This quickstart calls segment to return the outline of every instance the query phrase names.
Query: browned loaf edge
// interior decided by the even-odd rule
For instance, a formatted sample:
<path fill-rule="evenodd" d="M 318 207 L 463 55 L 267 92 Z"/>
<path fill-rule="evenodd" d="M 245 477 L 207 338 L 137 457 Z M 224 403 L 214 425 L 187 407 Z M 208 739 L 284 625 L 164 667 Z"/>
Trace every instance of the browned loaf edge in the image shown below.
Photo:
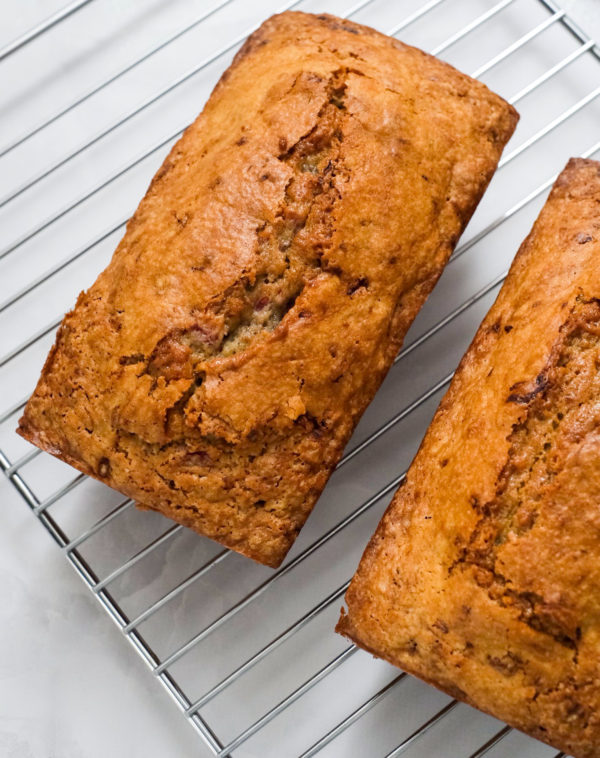
<path fill-rule="evenodd" d="M 343 612 L 336 629 L 363 647 L 469 703 L 578 758 L 600 757 L 600 335 L 600 162 L 573 158 L 559 177 L 532 231 L 521 247 L 498 298 L 479 329 L 436 414 L 404 482 L 386 512 L 366 550 L 346 595 L 347 613 Z"/>
<path fill-rule="evenodd" d="M 204 109 L 170 153 L 133 216 L 109 266 L 65 318 L 18 430 L 28 440 L 149 507 L 258 561 L 275 567 L 281 562 L 314 505 L 359 418 L 389 368 L 408 327 L 433 286 L 488 183 L 518 118 L 515 111 L 486 87 L 425 54 L 367 28 L 330 16 L 287 13 L 268 19 L 247 42 L 219 82 Z"/>

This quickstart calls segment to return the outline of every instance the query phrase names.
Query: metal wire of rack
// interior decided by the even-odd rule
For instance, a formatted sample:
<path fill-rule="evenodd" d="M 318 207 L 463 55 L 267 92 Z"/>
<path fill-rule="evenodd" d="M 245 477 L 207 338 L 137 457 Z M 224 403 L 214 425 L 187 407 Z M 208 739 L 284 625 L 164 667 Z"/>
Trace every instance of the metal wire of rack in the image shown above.
<path fill-rule="evenodd" d="M 418 318 L 383 387 L 363 420 L 298 542 L 279 571 L 271 572 L 152 514 L 139 514 L 133 503 L 24 443 L 12 433 L 25 402 L 23 386 L 32 387 L 54 332 L 73 294 L 100 271 L 147 181 L 168 148 L 199 109 L 198 94 L 186 99 L 184 88 L 205 77 L 204 98 L 237 47 L 262 18 L 258 14 L 210 52 L 102 122 L 90 121 L 81 143 L 63 139 L 50 161 L 37 161 L 36 142 L 165 52 L 172 57 L 184 39 L 242 6 L 237 0 L 220 0 L 155 42 L 113 73 L 102 73 L 97 83 L 8 136 L 0 150 L 0 167 L 8 166 L 0 196 L 0 214 L 18 211 L 0 252 L 4 274 L 0 322 L 11 335 L 0 360 L 5 408 L 0 409 L 0 466 L 67 559 L 200 736 L 208 756 L 298 755 L 469 756 L 532 755 L 563 756 L 380 662 L 375 662 L 331 631 L 350 576 L 370 533 L 399 483 L 458 360 L 506 275 L 507 266 L 567 156 L 600 154 L 597 138 L 600 51 L 553 0 L 454 0 L 404 2 L 402 13 L 392 0 L 328 1 L 296 0 L 267 12 L 292 8 L 334 12 L 374 26 L 443 57 L 480 78 L 519 107 L 523 119 L 486 196 L 431 299 Z M 157 122 L 153 108 L 173 97 L 192 103 L 172 124 L 159 122 L 139 153 L 104 172 L 105 161 L 93 151 L 100 145 L 117 154 L 127 128 Z M 56 31 L 91 0 L 74 2 L 0 51 L 0 60 L 7 60 L 49 30 Z M 90 208 L 104 226 L 67 253 L 51 252 L 52 234 L 79 219 L 87 231 Z M 52 196 L 52 179 L 63 174 L 76 191 L 65 202 L 60 192 L 48 213 L 18 213 L 19 203 L 38 208 L 39 193 Z M 93 165 L 92 182 L 77 181 L 83 160 Z M 14 155 L 26 171 L 10 172 Z M 33 307 L 35 320 L 16 327 Z M 220 31 L 234 27 L 225 19 Z"/>

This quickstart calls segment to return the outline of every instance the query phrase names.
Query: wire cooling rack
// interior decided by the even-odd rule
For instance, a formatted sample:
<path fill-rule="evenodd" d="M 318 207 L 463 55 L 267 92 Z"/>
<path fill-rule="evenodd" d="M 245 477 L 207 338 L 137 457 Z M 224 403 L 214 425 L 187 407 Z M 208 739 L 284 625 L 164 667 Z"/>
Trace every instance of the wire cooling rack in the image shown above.
<path fill-rule="evenodd" d="M 517 247 L 532 224 L 557 173 L 570 156 L 600 154 L 600 53 L 593 43 L 552 0 L 404 0 L 265 2 L 111 2 L 107 0 L 79 0 L 57 11 L 0 50 L 2 129 L 0 136 L 0 328 L 2 334 L 0 428 L 0 466 L 84 582 L 199 735 L 199 755 L 234 756 L 459 756 L 553 756 L 557 753 L 356 649 L 332 631 L 348 583 L 368 539 L 403 475 L 459 359 L 496 294 Z M 138 512 L 131 502 L 26 444 L 13 431 L 64 312 L 106 264 L 140 196 L 170 146 L 196 114 L 244 38 L 267 15 L 287 8 L 333 12 L 368 24 L 432 52 L 482 80 L 517 106 L 522 118 L 492 184 L 432 296 L 418 318 L 385 383 L 358 428 L 329 485 L 283 566 L 276 572 L 254 564 L 154 514 Z"/>

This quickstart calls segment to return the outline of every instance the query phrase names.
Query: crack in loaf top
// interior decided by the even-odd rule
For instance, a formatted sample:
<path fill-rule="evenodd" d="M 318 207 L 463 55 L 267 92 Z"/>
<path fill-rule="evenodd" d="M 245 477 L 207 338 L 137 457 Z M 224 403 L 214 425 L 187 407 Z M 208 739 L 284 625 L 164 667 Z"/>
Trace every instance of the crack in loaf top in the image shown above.
<path fill-rule="evenodd" d="M 173 149 L 151 184 L 110 264 L 65 320 L 35 397 L 25 415 L 22 433 L 136 498 L 242 550 L 252 523 L 256 544 L 267 541 L 264 530 L 288 546 L 313 505 L 354 426 L 391 363 L 406 330 L 435 281 L 488 182 L 517 119 L 515 112 L 488 89 L 435 59 L 364 27 L 327 16 L 287 13 L 268 20 L 246 43 L 217 85 L 204 110 Z"/>

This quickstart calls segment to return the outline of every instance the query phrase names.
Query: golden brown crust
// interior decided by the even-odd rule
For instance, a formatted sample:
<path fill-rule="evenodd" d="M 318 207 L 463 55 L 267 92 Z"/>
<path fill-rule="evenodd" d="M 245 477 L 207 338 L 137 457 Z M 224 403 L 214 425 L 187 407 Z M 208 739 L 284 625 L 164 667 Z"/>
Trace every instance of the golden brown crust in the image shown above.
<path fill-rule="evenodd" d="M 21 421 L 20 433 L 34 443 L 150 507 L 268 565 L 279 565 L 315 503 L 356 423 L 386 373 L 413 318 L 436 281 L 494 171 L 501 152 L 516 125 L 516 111 L 482 85 L 425 54 L 367 28 L 330 16 L 287 13 L 269 19 L 251 36 L 220 81 L 201 114 L 169 154 L 131 221 L 109 266 L 65 318 L 38 385 Z"/>
<path fill-rule="evenodd" d="M 346 596 L 348 612 L 342 614 L 336 629 L 367 649 L 485 711 L 578 758 L 600 757 L 600 375 L 600 286 L 600 163 L 573 158 L 559 177 L 541 214 L 516 256 L 506 282 L 463 359 L 406 477 L 368 546 Z"/>

